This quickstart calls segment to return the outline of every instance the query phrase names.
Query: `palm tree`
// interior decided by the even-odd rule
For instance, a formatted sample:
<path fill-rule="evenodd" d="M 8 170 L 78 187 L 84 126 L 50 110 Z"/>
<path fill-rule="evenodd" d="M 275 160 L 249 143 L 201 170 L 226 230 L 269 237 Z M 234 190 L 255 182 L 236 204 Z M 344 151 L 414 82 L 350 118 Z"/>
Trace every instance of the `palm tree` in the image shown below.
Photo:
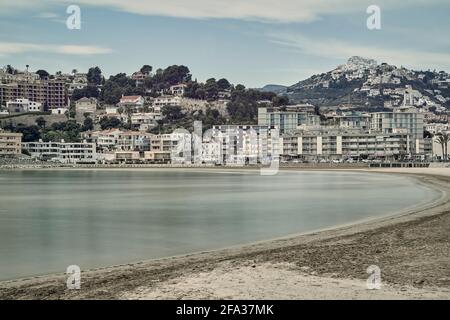
<path fill-rule="evenodd" d="M 447 133 L 439 133 L 436 135 L 436 139 L 435 141 L 440 144 L 442 148 L 443 160 L 443 161 L 447 161 L 448 149 L 448 144 L 450 140 L 450 135 Z"/>

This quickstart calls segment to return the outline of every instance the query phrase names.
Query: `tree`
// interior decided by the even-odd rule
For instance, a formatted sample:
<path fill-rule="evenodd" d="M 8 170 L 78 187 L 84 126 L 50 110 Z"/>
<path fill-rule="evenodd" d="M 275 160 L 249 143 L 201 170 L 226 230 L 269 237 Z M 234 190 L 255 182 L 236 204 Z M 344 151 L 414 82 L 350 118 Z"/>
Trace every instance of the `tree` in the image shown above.
<path fill-rule="evenodd" d="M 167 106 L 163 108 L 162 113 L 166 120 L 170 121 L 174 121 L 182 118 L 183 117 L 183 113 L 181 111 L 181 107 L 179 106 Z"/>
<path fill-rule="evenodd" d="M 75 89 L 72 94 L 71 100 L 74 101 L 76 101 L 84 97 L 91 98 L 91 97 L 96 98 L 98 98 L 100 93 L 97 87 L 92 85 L 89 85 L 81 89 Z"/>
<path fill-rule="evenodd" d="M 40 138 L 40 131 L 39 127 L 35 125 L 31 126 L 25 126 L 21 124 L 20 123 L 14 131 L 18 132 L 23 134 L 22 140 L 23 142 L 27 142 L 38 141 Z"/>
<path fill-rule="evenodd" d="M 152 66 L 148 65 L 143 65 L 141 69 L 140 68 L 140 72 L 144 73 L 142 74 L 150 75 L 150 73 L 151 73 L 153 69 Z"/>
<path fill-rule="evenodd" d="M 442 149 L 443 161 L 447 161 L 448 157 L 448 144 L 450 140 L 450 135 L 447 133 L 439 133 L 436 135 L 436 139 L 435 141 L 441 145 Z"/>
<path fill-rule="evenodd" d="M 102 82 L 102 73 L 101 69 L 97 66 L 96 67 L 92 67 L 88 70 L 87 77 L 88 83 L 92 85 L 100 85 Z"/>
<path fill-rule="evenodd" d="M 40 118 L 37 118 L 35 122 L 36 122 L 36 124 L 39 128 L 44 129 L 46 124 L 46 120 L 42 117 L 38 117 Z"/>
<path fill-rule="evenodd" d="M 209 101 L 213 101 L 217 99 L 218 97 L 219 87 L 215 79 L 213 78 L 211 78 L 207 80 L 204 86 L 204 90 L 206 93 L 206 99 Z"/>
<path fill-rule="evenodd" d="M 100 125 L 102 130 L 110 129 L 113 128 L 117 128 L 121 127 L 122 123 L 119 119 L 112 117 L 114 118 L 103 117 L 100 121 Z"/>
<path fill-rule="evenodd" d="M 222 90 L 227 90 L 231 88 L 231 84 L 230 83 L 227 79 L 223 78 L 219 80 L 218 79 L 217 84 L 219 89 Z"/>
<path fill-rule="evenodd" d="M 94 129 L 94 124 L 92 119 L 88 117 L 86 117 L 83 123 L 83 125 L 81 129 L 83 131 L 89 131 Z"/>
<path fill-rule="evenodd" d="M 15 74 L 16 72 L 15 68 L 10 65 L 7 65 L 6 68 L 6 73 L 11 74 Z"/>
<path fill-rule="evenodd" d="M 272 102 L 275 107 L 284 106 L 289 104 L 289 98 L 285 96 L 275 96 L 272 98 Z"/>
<path fill-rule="evenodd" d="M 41 69 L 36 71 L 36 74 L 38 74 L 41 80 L 45 80 L 49 78 L 50 74 L 45 70 L 44 70 Z"/>

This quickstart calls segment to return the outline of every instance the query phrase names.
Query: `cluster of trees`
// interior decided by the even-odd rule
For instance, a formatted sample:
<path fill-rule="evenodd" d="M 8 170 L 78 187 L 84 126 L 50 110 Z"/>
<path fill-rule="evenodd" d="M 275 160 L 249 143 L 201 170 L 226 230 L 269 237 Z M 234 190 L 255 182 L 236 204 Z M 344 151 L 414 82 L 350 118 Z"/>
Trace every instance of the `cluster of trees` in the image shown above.
<path fill-rule="evenodd" d="M 28 126 L 20 123 L 16 125 L 11 122 L 4 125 L 4 129 L 11 132 L 23 133 L 22 141 L 27 142 L 38 141 L 40 138 L 44 141 L 58 141 L 63 140 L 67 142 L 76 142 L 80 141 L 80 133 L 86 131 L 93 129 L 93 122 L 91 118 L 86 117 L 82 126 L 72 119 L 64 122 L 56 122 L 47 127 L 47 121 L 42 117 L 36 118 L 35 125 Z"/>
<path fill-rule="evenodd" d="M 162 92 L 170 88 L 170 86 L 175 85 L 181 83 L 187 83 L 191 81 L 192 76 L 188 67 L 181 65 L 173 65 L 163 69 L 157 69 L 154 75 L 150 75 L 145 78 L 143 86 L 149 92 L 151 96 L 158 96 Z M 141 72 L 143 72 L 143 68 L 146 66 L 141 67 Z"/>
<path fill-rule="evenodd" d="M 232 86 L 228 80 L 223 78 L 218 80 L 217 82 L 215 78 L 210 78 L 204 83 L 199 83 L 196 81 L 192 81 L 188 83 L 185 92 L 185 96 L 189 98 L 205 100 L 210 101 L 214 101 L 218 99 L 220 91 L 227 91 L 232 89 Z"/>
<path fill-rule="evenodd" d="M 92 97 L 97 98 L 102 102 L 108 104 L 115 104 L 119 102 L 122 95 L 143 95 L 148 94 L 155 97 L 161 94 L 165 90 L 169 89 L 170 86 L 180 83 L 186 83 L 191 81 L 191 75 L 189 70 L 186 66 L 178 65 L 169 66 L 165 69 L 159 69 L 152 75 L 151 73 L 153 69 L 151 65 L 145 65 L 139 70 L 146 76 L 142 86 L 136 86 L 136 81 L 128 77 L 126 73 L 121 73 L 110 76 L 108 80 L 103 77 L 101 69 L 97 67 L 90 68 L 87 74 L 88 86 L 82 89 L 75 89 L 72 96 L 72 101 L 76 101 L 82 97 Z M 100 85 L 102 85 L 102 91 L 98 90 Z"/>
<path fill-rule="evenodd" d="M 245 89 L 243 85 L 238 85 L 231 93 L 231 100 L 226 107 L 230 118 L 229 120 L 231 124 L 257 124 L 257 117 L 258 107 L 262 107 L 257 101 L 266 100 L 270 101 L 275 107 L 289 104 L 289 99 L 284 96 L 279 96 L 271 92 L 263 92 L 252 89 Z"/>

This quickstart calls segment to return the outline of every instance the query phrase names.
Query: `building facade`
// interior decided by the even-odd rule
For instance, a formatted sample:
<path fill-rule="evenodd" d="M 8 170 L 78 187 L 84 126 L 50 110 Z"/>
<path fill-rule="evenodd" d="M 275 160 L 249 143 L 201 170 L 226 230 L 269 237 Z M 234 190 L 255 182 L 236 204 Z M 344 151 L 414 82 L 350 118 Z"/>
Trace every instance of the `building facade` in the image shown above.
<path fill-rule="evenodd" d="M 366 132 L 362 130 L 344 131 L 340 130 L 328 131 L 319 130 L 317 131 L 301 131 L 294 133 L 284 135 L 281 139 L 280 146 L 280 154 L 287 159 L 296 158 L 308 160 L 315 160 L 322 159 L 333 160 L 353 158 L 374 158 L 397 159 L 405 157 L 409 154 L 410 137 L 406 132 L 386 133 L 378 133 Z"/>
<path fill-rule="evenodd" d="M 17 99 L 13 101 L 8 101 L 6 104 L 7 110 L 8 110 L 10 114 L 20 113 L 33 112 L 42 112 L 43 108 L 42 104 L 37 102 L 31 101 L 28 99 Z"/>
<path fill-rule="evenodd" d="M 22 151 L 22 147 L 21 143 L 22 139 L 22 134 L 20 133 L 11 133 L 3 131 L 0 128 L 0 156 L 18 156 L 20 155 Z"/>
<path fill-rule="evenodd" d="M 5 105 L 9 101 L 14 101 L 18 99 L 28 99 L 31 101 L 37 102 L 50 109 L 63 107 L 67 106 L 69 102 L 68 93 L 65 82 L 61 80 L 52 79 L 50 80 L 17 81 L 4 84 L 0 84 L 0 105 Z"/>
<path fill-rule="evenodd" d="M 320 116 L 306 111 L 302 108 L 292 107 L 288 107 L 282 108 L 268 107 L 262 107 L 258 108 L 258 125 L 263 126 L 267 126 L 271 128 L 278 128 L 281 134 L 294 130 L 303 125 L 310 126 L 316 126 L 320 125 Z"/>
<path fill-rule="evenodd" d="M 31 155 L 33 157 L 37 159 L 57 161 L 63 163 L 96 163 L 97 159 L 96 146 L 94 143 L 82 142 L 45 142 L 41 141 L 23 143 L 22 145 Z"/>

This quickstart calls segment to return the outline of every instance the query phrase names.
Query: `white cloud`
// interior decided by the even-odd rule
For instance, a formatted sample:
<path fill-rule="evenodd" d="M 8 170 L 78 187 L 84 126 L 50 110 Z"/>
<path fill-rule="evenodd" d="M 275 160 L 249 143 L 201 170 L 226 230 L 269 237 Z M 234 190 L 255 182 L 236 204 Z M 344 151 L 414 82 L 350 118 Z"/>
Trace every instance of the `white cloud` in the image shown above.
<path fill-rule="evenodd" d="M 8 42 L 0 42 L 0 56 L 7 56 L 13 54 L 32 52 L 41 52 L 56 53 L 70 55 L 89 55 L 106 54 L 112 52 L 112 50 L 108 48 L 95 46 L 77 45 L 65 45 L 43 44 L 26 43 Z"/>
<path fill-rule="evenodd" d="M 450 53 L 444 53 L 393 48 L 386 48 L 378 46 L 373 46 L 359 45 L 334 39 L 329 39 L 309 38 L 301 34 L 287 33 L 280 34 L 272 33 L 268 35 L 273 43 L 290 47 L 295 49 L 304 54 L 325 58 L 344 60 L 355 55 L 374 59 L 380 62 L 385 62 L 399 66 L 402 65 L 409 68 L 424 69 L 450 69 Z"/>
<path fill-rule="evenodd" d="M 220 18 L 253 20 L 269 22 L 309 22 L 319 19 L 323 16 L 358 11 L 365 15 L 365 8 L 373 2 L 366 0 L 341 0 L 337 1 L 325 0 L 144 0 L 77 0 L 76 3 L 80 5 L 83 11 L 83 6 L 99 6 L 141 15 L 153 15 L 199 19 L 210 18 Z M 23 9 L 61 4 L 61 0 L 18 0 L 13 1 L 7 0 L 0 0 L 0 12 L 9 11 L 15 8 Z M 394 8 L 418 5 L 425 6 L 444 4 L 448 4 L 448 0 L 411 0 L 407 1 L 377 0 L 377 4 L 384 10 Z M 63 0 L 67 5 L 72 4 L 73 0 Z"/>

